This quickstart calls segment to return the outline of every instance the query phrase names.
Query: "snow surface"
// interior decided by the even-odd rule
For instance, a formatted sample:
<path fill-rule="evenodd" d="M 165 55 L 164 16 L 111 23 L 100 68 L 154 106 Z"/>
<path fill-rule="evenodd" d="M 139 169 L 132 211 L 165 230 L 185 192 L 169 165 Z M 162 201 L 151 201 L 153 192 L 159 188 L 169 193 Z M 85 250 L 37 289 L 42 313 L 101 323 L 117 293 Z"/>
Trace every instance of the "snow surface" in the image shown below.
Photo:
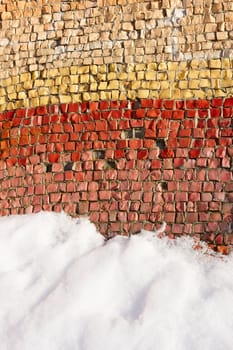
<path fill-rule="evenodd" d="M 225 257 L 212 256 L 201 251 L 193 250 L 193 240 L 184 237 L 173 241 L 165 238 L 161 239 L 151 232 L 145 232 L 129 238 L 119 236 L 106 242 L 87 219 L 72 219 L 65 214 L 43 212 L 38 214 L 0 218 L 0 350 L 169 350 L 233 350 L 233 256 Z"/>

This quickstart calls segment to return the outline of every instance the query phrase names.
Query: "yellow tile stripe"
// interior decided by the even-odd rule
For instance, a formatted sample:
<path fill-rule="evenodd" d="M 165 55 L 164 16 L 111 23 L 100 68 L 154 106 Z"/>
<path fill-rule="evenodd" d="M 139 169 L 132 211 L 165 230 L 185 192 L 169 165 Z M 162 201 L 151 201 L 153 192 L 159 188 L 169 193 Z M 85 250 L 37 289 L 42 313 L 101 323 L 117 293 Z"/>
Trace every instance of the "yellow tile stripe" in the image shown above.
<path fill-rule="evenodd" d="M 194 60 L 182 62 L 173 62 L 138 64 L 114 64 L 75 66 L 59 68 L 55 68 L 39 71 L 24 73 L 0 81 L 0 111 L 29 107 L 35 107 L 43 105 L 87 101 L 110 100 L 121 100 L 141 98 L 152 98 L 181 99 L 225 97 L 233 96 L 233 59 L 223 58 L 225 59 L 199 60 Z"/>

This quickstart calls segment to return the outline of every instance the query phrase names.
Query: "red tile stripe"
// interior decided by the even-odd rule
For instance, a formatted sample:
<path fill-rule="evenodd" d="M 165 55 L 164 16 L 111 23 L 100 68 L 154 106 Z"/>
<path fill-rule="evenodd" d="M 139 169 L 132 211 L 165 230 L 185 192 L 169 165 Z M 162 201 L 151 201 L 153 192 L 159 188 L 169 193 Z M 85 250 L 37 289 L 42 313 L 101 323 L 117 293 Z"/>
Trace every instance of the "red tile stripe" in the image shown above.
<path fill-rule="evenodd" d="M 138 232 L 141 228 L 152 229 L 163 219 L 167 222 L 170 235 L 190 234 L 207 241 L 215 246 L 222 247 L 233 244 L 232 231 L 232 195 L 233 191 L 232 170 L 233 147 L 232 142 L 233 98 L 215 98 L 211 100 L 186 100 L 182 101 L 151 99 L 132 101 L 110 101 L 74 103 L 8 111 L 0 113 L 0 215 L 17 214 L 42 210 L 68 211 L 71 215 L 88 214 L 103 234 Z"/>

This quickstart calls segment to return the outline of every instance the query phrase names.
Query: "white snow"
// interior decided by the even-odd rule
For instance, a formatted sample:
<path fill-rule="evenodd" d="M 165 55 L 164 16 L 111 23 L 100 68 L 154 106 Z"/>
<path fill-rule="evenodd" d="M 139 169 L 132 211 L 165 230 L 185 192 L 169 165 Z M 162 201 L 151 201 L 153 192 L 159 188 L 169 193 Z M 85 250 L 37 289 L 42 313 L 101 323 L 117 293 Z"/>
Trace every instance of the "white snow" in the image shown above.
<path fill-rule="evenodd" d="M 87 219 L 72 219 L 63 213 L 59 214 L 43 212 L 38 214 L 0 218 L 0 350 L 173 350 L 232 350 L 233 312 L 233 256 L 225 257 L 214 256 L 192 248 L 194 242 L 188 238 L 183 238 L 173 241 L 166 238 L 161 239 L 151 232 L 145 232 L 129 238 L 119 236 L 106 242 Z"/>

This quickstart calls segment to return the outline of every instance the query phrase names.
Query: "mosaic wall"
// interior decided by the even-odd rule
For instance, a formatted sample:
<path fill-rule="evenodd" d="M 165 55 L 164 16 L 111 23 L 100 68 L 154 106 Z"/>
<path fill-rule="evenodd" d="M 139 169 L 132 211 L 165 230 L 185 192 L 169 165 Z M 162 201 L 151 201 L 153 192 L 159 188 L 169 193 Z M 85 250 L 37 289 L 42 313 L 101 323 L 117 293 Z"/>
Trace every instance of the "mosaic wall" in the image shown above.
<path fill-rule="evenodd" d="M 135 1 L 131 0 L 57 1 L 23 1 L 2 0 L 0 10 L 0 215 L 34 212 L 42 210 L 66 211 L 72 215 L 88 214 L 104 235 L 136 233 L 142 228 L 153 229 L 165 220 L 167 224 L 167 233 L 172 237 L 182 234 L 189 234 L 207 241 L 218 250 L 225 251 L 233 244 L 232 216 L 233 212 L 232 144 L 233 96 L 233 2 L 213 0 Z"/>

